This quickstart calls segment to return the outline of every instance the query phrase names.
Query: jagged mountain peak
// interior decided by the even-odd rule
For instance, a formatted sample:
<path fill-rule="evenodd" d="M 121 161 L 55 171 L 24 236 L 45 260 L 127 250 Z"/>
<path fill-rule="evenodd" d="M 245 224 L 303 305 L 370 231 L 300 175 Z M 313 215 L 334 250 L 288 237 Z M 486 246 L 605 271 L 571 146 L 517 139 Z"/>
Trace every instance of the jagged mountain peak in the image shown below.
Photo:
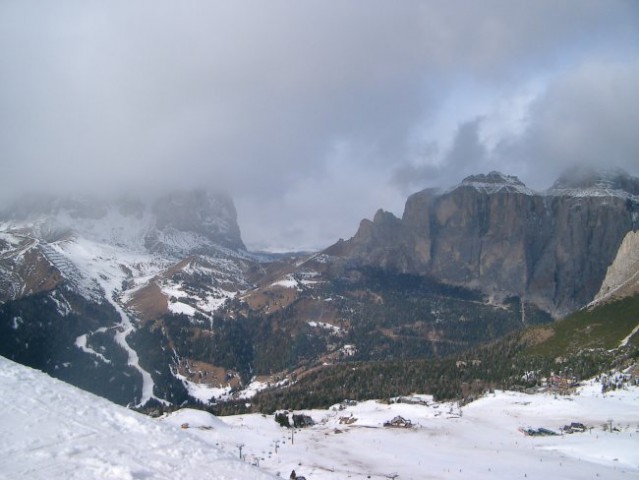
<path fill-rule="evenodd" d="M 382 209 L 378 209 L 378 210 L 375 215 L 373 221 L 375 223 L 392 223 L 397 221 L 398 220 L 396 216 L 390 212 L 386 211 Z"/>

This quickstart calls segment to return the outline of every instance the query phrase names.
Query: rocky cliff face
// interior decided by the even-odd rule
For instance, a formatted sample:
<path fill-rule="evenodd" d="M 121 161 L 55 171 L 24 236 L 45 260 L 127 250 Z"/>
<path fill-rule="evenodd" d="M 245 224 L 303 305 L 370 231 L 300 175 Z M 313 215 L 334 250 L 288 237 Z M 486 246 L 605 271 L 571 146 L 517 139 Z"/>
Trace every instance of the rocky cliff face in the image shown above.
<path fill-rule="evenodd" d="M 190 253 L 206 251 L 207 246 L 212 245 L 222 246 L 234 250 L 245 250 L 237 220 L 237 214 L 232 200 L 226 196 L 200 190 L 185 192 L 177 192 L 158 198 L 151 207 L 155 221 L 154 228 L 147 237 L 147 245 L 152 249 L 179 249 L 181 244 Z M 193 241 L 203 243 L 200 247 L 192 245 Z"/>
<path fill-rule="evenodd" d="M 401 220 L 388 213 L 378 212 L 373 221 L 363 221 L 356 235 L 336 248 L 332 246 L 327 252 L 350 258 L 361 264 L 389 268 L 400 272 L 426 274 L 448 283 L 475 288 L 496 296 L 518 295 L 559 317 L 590 302 L 600 288 L 608 267 L 613 261 L 626 234 L 639 228 L 639 180 L 618 172 L 597 175 L 591 172 L 577 172 L 573 175 L 564 175 L 546 192 L 538 193 L 528 189 L 518 178 L 494 172 L 489 174 L 468 177 L 458 186 L 446 192 L 425 190 L 409 197 Z"/>
<path fill-rule="evenodd" d="M 604 280 L 600 290 L 596 296 L 595 301 L 597 303 L 638 294 L 639 292 L 639 232 L 630 231 L 625 237 L 617 253 L 615 260 L 608 269 Z"/>

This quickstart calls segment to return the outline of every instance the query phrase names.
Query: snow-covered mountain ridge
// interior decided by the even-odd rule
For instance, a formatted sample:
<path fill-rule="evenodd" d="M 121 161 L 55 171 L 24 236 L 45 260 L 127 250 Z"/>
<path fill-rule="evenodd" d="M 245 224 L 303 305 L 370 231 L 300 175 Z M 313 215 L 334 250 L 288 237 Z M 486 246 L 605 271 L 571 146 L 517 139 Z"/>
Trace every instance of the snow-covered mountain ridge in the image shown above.
<path fill-rule="evenodd" d="M 142 406 L 150 400 L 165 403 L 163 394 L 154 395 L 156 368 L 149 368 L 149 346 L 135 345 L 142 322 L 159 322 L 167 314 L 185 314 L 183 321 L 211 323 L 213 314 L 224 302 L 250 286 L 245 273 L 256 261 L 246 251 L 240 235 L 233 203 L 228 197 L 202 191 L 175 193 L 144 202 L 139 200 L 54 199 L 24 202 L 0 216 L 0 306 L 39 302 L 42 308 L 52 305 L 55 310 L 47 315 L 58 318 L 43 324 L 41 316 L 27 319 L 28 326 L 21 320 L 11 320 L 8 332 L 17 344 L 4 342 L 2 346 L 14 358 L 34 361 L 27 348 L 58 321 L 72 321 L 74 326 L 64 330 L 64 354 L 56 350 L 53 358 L 42 359 L 44 371 L 75 370 L 78 363 L 94 364 L 96 370 L 121 369 L 138 379 L 128 402 Z M 88 357 L 80 360 L 75 349 Z M 46 338 L 36 344 L 46 346 Z M 22 319 L 19 309 L 15 319 Z M 168 376 L 170 364 L 164 366 Z"/>
<path fill-rule="evenodd" d="M 516 176 L 508 175 L 495 171 L 485 174 L 472 175 L 464 179 L 460 184 L 451 188 L 446 192 L 451 192 L 459 188 L 473 188 L 485 194 L 493 194 L 506 192 L 527 195 L 538 195 L 574 197 L 616 197 L 639 203 L 639 180 L 628 175 L 625 171 L 618 169 L 604 169 L 596 170 L 583 167 L 569 170 L 563 173 L 551 187 L 546 190 L 538 191 L 529 188 Z"/>
<path fill-rule="evenodd" d="M 506 175 L 500 172 L 493 171 L 488 174 L 473 175 L 465 178 L 460 185 L 453 187 L 450 192 L 458 188 L 467 187 L 473 188 L 484 193 L 491 194 L 502 192 L 518 193 L 526 195 L 534 195 L 535 192 L 527 187 L 521 180 L 515 176 Z"/>
<path fill-rule="evenodd" d="M 153 198 L 141 199 L 124 197 L 113 199 L 106 199 L 90 197 L 46 197 L 20 200 L 0 214 L 3 230 L 10 229 L 14 230 L 29 229 L 37 236 L 47 240 L 54 240 L 71 231 L 91 240 L 119 245 L 132 249 L 144 248 L 148 250 L 161 249 L 178 253 L 185 247 L 192 253 L 194 249 L 204 250 L 209 245 L 226 247 L 235 250 L 245 250 L 237 222 L 237 214 L 232 201 L 228 196 L 201 190 L 175 192 Z"/>

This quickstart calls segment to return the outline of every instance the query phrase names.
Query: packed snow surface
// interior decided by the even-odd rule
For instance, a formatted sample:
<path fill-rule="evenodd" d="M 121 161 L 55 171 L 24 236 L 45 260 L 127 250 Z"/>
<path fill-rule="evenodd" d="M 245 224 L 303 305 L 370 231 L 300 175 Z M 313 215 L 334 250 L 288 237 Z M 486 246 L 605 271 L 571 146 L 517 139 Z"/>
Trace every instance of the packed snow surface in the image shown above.
<path fill-rule="evenodd" d="M 461 408 L 455 404 L 434 402 L 431 396 L 410 396 L 400 403 L 348 402 L 326 410 L 297 411 L 313 418 L 315 426 L 294 430 L 280 427 L 271 415 L 252 414 L 217 418 L 203 411 L 184 409 L 159 419 L 148 418 L 0 357 L 0 478 L 49 479 L 53 478 L 88 479 L 243 479 L 288 478 L 292 470 L 309 480 L 358 479 L 543 479 L 639 479 L 639 388 L 633 387 L 601 394 L 601 385 L 592 382 L 569 396 L 496 392 Z M 384 423 L 399 416 L 411 421 L 411 428 L 384 427 Z M 583 433 L 561 434 L 561 427 L 576 422 L 587 426 Z M 553 436 L 526 436 L 521 430 L 532 428 L 558 432 Z"/>
<path fill-rule="evenodd" d="M 206 405 L 210 403 L 213 398 L 227 398 L 231 390 L 231 386 L 230 385 L 215 387 L 207 384 L 190 381 L 187 377 L 176 372 L 174 372 L 174 376 L 180 380 L 181 380 L 184 386 L 187 390 L 190 396 L 196 399 Z"/>
<path fill-rule="evenodd" d="M 223 451 L 208 439 L 198 437 L 193 430 L 180 428 L 142 415 L 51 378 L 43 374 L 0 357 L 0 479 L 120 479 L 124 480 L 143 479 L 173 480 L 180 479 L 250 479 L 265 480 L 273 477 Z M 212 425 L 220 425 L 220 421 L 209 415 Z"/>
<path fill-rule="evenodd" d="M 549 479 L 639 478 L 639 389 L 620 390 L 602 395 L 600 385 L 594 384 L 581 388 L 576 395 L 566 396 L 497 392 L 461 408 L 454 404 L 436 403 L 428 396 L 413 396 L 400 403 L 387 404 L 370 401 L 322 410 L 295 412 L 310 415 L 315 422 L 314 426 L 294 431 L 280 427 L 271 416 L 255 414 L 221 418 L 225 425 L 221 426 L 201 412 L 189 410 L 178 411 L 164 420 L 175 425 L 187 425 L 201 437 L 239 456 L 241 444 L 243 460 L 286 479 L 292 470 L 310 480 L 363 479 Z M 582 423 L 590 428 L 583 433 L 560 434 L 560 428 L 573 422 Z M 399 416 L 411 421 L 412 428 L 384 428 L 384 423 Z M 521 429 L 544 428 L 559 433 L 555 436 L 525 436 Z"/>

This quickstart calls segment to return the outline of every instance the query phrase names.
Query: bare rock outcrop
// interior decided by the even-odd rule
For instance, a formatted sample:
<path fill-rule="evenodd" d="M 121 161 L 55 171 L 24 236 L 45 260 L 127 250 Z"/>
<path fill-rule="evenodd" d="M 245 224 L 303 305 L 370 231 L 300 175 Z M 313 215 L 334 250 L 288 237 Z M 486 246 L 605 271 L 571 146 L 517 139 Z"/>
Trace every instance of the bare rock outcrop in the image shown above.
<path fill-rule="evenodd" d="M 617 298 L 621 298 L 639 293 L 639 231 L 632 231 L 627 233 L 618 251 L 615 259 L 612 264 L 607 270 L 606 276 L 600 289 L 595 298 L 595 302 L 603 302 L 610 299 Z"/>
<path fill-rule="evenodd" d="M 496 172 L 468 177 L 459 186 L 444 192 L 424 190 L 409 197 L 401 220 L 387 212 L 378 212 L 373 221 L 364 220 L 354 237 L 329 250 L 360 264 L 391 269 L 402 272 L 430 275 L 443 282 L 480 289 L 488 294 L 502 296 L 517 295 L 559 317 L 589 303 L 599 291 L 608 267 L 613 261 L 626 234 L 639 228 L 639 180 L 620 172 L 601 174 L 579 171 L 573 176 L 565 174 L 546 193 L 529 190 L 518 178 Z"/>

